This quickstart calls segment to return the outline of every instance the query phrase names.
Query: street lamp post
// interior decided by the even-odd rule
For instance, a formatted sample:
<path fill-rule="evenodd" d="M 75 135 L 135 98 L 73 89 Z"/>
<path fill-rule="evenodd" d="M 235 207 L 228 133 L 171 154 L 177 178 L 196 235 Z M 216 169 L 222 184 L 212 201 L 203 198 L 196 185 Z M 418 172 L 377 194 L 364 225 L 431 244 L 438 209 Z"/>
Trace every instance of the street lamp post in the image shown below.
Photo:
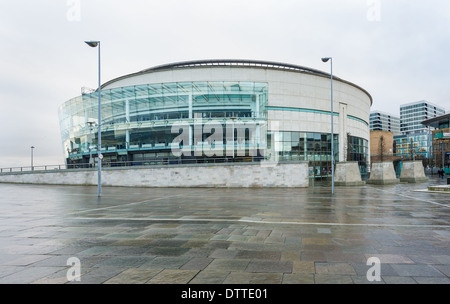
<path fill-rule="evenodd" d="M 34 171 L 33 156 L 33 151 L 35 147 L 33 146 L 31 146 L 31 171 Z"/>
<path fill-rule="evenodd" d="M 95 47 L 94 48 L 98 46 L 98 145 L 97 149 L 98 153 L 98 197 L 102 196 L 101 195 L 101 170 L 102 164 L 101 143 L 101 58 L 100 45 L 100 41 L 85 41 L 85 43 L 91 47 Z"/>
<path fill-rule="evenodd" d="M 329 61 L 330 61 L 331 65 L 331 159 L 332 179 L 332 195 L 334 195 L 334 144 L 334 128 L 333 118 L 334 114 L 333 105 L 333 62 L 332 57 L 325 57 L 321 60 L 325 63 Z"/>
<path fill-rule="evenodd" d="M 230 117 L 230 118 L 232 121 L 232 137 L 233 151 L 232 149 L 233 153 L 233 162 L 235 158 L 235 144 L 234 129 L 234 123 L 236 119 L 236 117 L 232 116 L 234 117 Z"/>
<path fill-rule="evenodd" d="M 432 153 L 431 146 L 432 135 L 430 131 L 430 126 L 428 126 L 427 129 L 427 150 L 428 150 L 427 152 L 428 166 L 432 167 L 431 166 L 431 157 Z"/>
<path fill-rule="evenodd" d="M 95 123 L 91 121 L 88 122 L 88 123 L 90 131 L 89 136 L 89 167 L 93 166 L 92 165 L 92 134 L 93 126 Z"/>

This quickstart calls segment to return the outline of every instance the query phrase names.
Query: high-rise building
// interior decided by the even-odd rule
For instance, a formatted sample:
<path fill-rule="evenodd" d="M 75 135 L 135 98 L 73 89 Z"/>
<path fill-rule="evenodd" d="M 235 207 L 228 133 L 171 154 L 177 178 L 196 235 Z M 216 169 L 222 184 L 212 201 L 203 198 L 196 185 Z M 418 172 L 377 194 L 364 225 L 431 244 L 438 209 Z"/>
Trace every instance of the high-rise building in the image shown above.
<path fill-rule="evenodd" d="M 370 113 L 370 130 L 373 131 L 387 131 L 391 132 L 395 135 L 399 135 L 401 134 L 400 129 L 400 118 L 391 114 L 380 111 L 374 111 Z"/>
<path fill-rule="evenodd" d="M 400 127 L 402 135 L 393 137 L 397 155 L 406 159 L 425 158 L 429 158 L 431 154 L 431 148 L 432 144 L 431 131 L 435 129 L 422 125 L 422 121 L 443 115 L 446 112 L 444 108 L 424 100 L 421 101 L 400 105 Z"/>
<path fill-rule="evenodd" d="M 430 162 L 433 167 L 444 168 L 446 174 L 450 174 L 450 114 L 446 114 L 441 116 L 423 121 L 423 125 L 431 127 L 435 129 L 432 133 L 432 146 L 431 153 L 432 153 Z"/>
<path fill-rule="evenodd" d="M 424 100 L 416 102 L 400 105 L 400 131 L 405 135 L 421 133 L 428 131 L 426 126 L 422 125 L 421 122 L 425 120 L 440 116 L 445 114 L 445 109 L 441 107 Z"/>

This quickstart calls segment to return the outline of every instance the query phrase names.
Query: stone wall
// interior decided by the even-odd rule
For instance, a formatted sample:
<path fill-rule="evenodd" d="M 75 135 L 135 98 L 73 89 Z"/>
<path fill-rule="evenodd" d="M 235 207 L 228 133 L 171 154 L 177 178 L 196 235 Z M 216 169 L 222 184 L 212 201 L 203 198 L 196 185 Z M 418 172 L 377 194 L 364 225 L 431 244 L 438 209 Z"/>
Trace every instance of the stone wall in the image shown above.
<path fill-rule="evenodd" d="M 358 163 L 356 160 L 351 162 L 340 162 L 336 164 L 335 177 L 335 186 L 358 186 L 366 184 L 362 181 Z"/>
<path fill-rule="evenodd" d="M 235 164 L 215 164 L 139 167 L 106 168 L 102 169 L 102 186 L 150 187 L 276 187 L 309 187 L 308 162 L 297 162 L 295 163 L 261 164 L 257 163 Z M 8 173 L 0 174 L 0 182 L 11 183 L 46 184 L 63 185 L 97 185 L 97 171 L 93 169 L 78 169 L 76 170 L 62 170 Z"/>
<path fill-rule="evenodd" d="M 424 167 L 421 160 L 417 161 L 404 161 L 402 165 L 402 170 L 400 178 L 401 183 L 402 182 L 415 183 L 428 181 L 428 178 L 425 176 Z"/>
<path fill-rule="evenodd" d="M 394 167 L 392 162 L 374 162 L 373 164 L 372 162 L 372 167 L 369 180 L 366 182 L 369 184 L 381 184 L 379 185 L 392 184 L 399 183 L 399 179 L 396 178 Z"/>

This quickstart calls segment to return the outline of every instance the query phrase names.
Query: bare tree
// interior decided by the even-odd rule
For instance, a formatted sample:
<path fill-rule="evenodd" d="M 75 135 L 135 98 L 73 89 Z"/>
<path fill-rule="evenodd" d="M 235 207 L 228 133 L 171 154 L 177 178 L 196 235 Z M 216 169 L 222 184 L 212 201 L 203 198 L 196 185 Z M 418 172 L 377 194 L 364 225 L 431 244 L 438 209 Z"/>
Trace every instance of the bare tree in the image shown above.
<path fill-rule="evenodd" d="M 382 135 L 379 140 L 379 144 L 380 160 L 382 163 L 383 159 L 383 158 L 386 146 L 385 140 L 383 135 Z"/>

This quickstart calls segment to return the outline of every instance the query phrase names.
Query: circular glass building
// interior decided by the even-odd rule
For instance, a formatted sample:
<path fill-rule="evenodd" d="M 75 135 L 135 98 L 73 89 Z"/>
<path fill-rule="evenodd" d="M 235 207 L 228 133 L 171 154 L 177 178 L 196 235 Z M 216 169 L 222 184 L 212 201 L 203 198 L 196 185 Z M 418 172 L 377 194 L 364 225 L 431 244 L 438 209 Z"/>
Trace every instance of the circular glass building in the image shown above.
<path fill-rule="evenodd" d="M 296 65 L 274 62 L 247 60 L 199 60 L 162 65 L 117 78 L 101 85 L 101 149 L 103 166 L 122 166 L 181 163 L 278 161 L 309 161 L 311 172 L 320 177 L 327 177 L 331 171 L 331 104 L 330 75 L 320 71 Z M 369 93 L 353 83 L 333 77 L 335 159 L 341 161 L 358 161 L 363 176 L 366 172 L 369 160 L 369 118 L 372 99 Z M 60 106 L 59 114 L 63 148 L 67 165 L 73 167 L 95 166 L 98 160 L 97 152 L 98 114 L 98 90 L 71 99 Z"/>

